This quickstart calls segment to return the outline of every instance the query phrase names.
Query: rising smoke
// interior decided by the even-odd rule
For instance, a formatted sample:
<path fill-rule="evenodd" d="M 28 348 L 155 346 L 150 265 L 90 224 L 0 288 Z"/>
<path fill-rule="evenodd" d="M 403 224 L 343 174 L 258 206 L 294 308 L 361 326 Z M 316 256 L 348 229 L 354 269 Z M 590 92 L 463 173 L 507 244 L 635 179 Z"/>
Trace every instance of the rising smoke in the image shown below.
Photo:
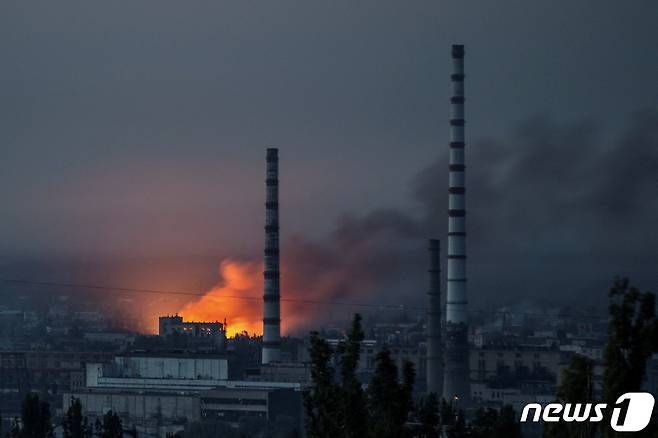
<path fill-rule="evenodd" d="M 521 302 L 531 305 L 566 304 L 576 297 L 601 308 L 607 303 L 606 292 L 614 274 L 630 275 L 638 286 L 655 291 L 658 279 L 655 269 L 658 259 L 658 111 L 639 111 L 631 117 L 625 129 L 610 141 L 606 129 L 587 121 L 564 123 L 545 117 L 528 118 L 505 138 L 468 142 L 467 207 L 469 270 L 469 298 L 472 308 L 491 308 Z M 409 209 L 391 208 L 374 210 L 362 215 L 348 214 L 338 220 L 332 232 L 324 240 L 289 234 L 282 245 L 283 333 L 297 332 L 347 318 L 351 313 L 365 309 L 313 303 L 307 301 L 351 302 L 413 306 L 425 304 L 427 252 L 425 239 L 433 237 L 445 240 L 447 225 L 447 145 L 437 143 L 438 157 L 411 180 L 410 189 L 414 207 Z M 189 317 L 217 320 L 228 319 L 231 331 L 260 332 L 262 312 L 262 262 L 260 253 L 236 258 L 227 255 L 220 267 L 218 284 L 201 301 L 179 296 L 137 296 L 129 308 L 153 330 L 160 314 L 181 311 Z M 124 260 L 115 267 L 89 260 L 75 263 L 1 264 L 5 277 L 48 279 L 53 281 L 109 284 L 154 289 L 196 289 L 196 285 L 177 284 L 181 271 L 210 285 L 215 258 L 179 262 Z M 14 285 L 6 291 L 12 296 L 26 296 L 48 305 L 41 288 L 31 291 Z M 71 295 L 81 291 L 91 301 L 120 298 L 127 294 L 101 294 L 62 288 L 55 293 Z M 227 295 L 252 297 L 248 300 L 227 299 Z M 292 233 L 283 223 L 283 232 Z"/>
<path fill-rule="evenodd" d="M 604 129 L 590 122 L 581 121 L 570 123 L 557 122 L 546 117 L 535 117 L 520 124 L 507 139 L 478 141 L 468 144 L 467 217 L 469 232 L 469 297 L 475 307 L 507 305 L 512 301 L 560 304 L 578 294 L 595 305 L 605 305 L 607 285 L 615 274 L 631 275 L 645 289 L 658 285 L 655 269 L 658 258 L 658 111 L 642 111 L 633 115 L 626 129 L 612 141 L 605 141 Z M 443 154 L 417 175 L 411 187 L 418 208 L 408 211 L 393 208 L 376 210 L 360 216 L 348 214 L 339 220 L 330 236 L 322 241 L 295 236 L 285 241 L 282 250 L 282 292 L 284 299 L 419 305 L 424 303 L 426 283 L 426 239 L 430 237 L 444 238 L 447 228 L 447 155 Z M 293 302 L 283 302 L 284 332 L 306 329 L 356 310 L 348 308 Z M 248 312 L 255 322 L 260 319 L 260 306 L 252 305 Z M 259 296 L 261 280 L 249 294 Z"/>

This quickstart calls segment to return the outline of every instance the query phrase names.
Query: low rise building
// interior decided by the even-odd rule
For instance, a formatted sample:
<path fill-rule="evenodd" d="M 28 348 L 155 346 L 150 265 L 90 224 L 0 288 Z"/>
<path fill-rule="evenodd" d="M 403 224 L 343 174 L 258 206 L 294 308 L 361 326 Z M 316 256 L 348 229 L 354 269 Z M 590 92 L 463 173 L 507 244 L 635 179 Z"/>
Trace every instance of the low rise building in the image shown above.
<path fill-rule="evenodd" d="M 166 337 L 180 335 L 188 336 L 194 338 L 200 338 L 212 340 L 217 348 L 224 348 L 226 345 L 226 321 L 223 323 L 218 321 L 212 322 L 206 322 L 184 321 L 183 317 L 178 315 L 159 316 L 159 336 Z"/>
<path fill-rule="evenodd" d="M 228 362 L 225 356 L 219 354 L 174 352 L 168 354 L 136 352 L 116 356 L 109 364 L 91 363 L 86 366 L 85 387 L 67 392 L 63 395 L 63 409 L 67 409 L 72 399 L 80 399 L 84 414 L 94 421 L 111 410 L 121 416 L 126 428 L 134 428 L 143 436 L 161 436 L 184 429 L 189 422 L 220 421 L 237 424 L 250 418 L 259 418 L 265 421 L 283 421 L 300 431 L 302 414 L 301 384 L 293 382 L 243 381 L 228 380 Z"/>

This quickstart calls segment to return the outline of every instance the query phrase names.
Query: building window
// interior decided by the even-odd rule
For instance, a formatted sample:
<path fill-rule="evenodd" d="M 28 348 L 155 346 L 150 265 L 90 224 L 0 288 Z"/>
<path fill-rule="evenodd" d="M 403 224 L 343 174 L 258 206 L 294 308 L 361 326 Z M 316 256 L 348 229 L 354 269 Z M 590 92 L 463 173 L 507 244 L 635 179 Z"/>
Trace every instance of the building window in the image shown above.
<path fill-rule="evenodd" d="M 213 404 L 240 405 L 266 405 L 268 400 L 264 399 L 234 398 L 226 397 L 207 397 L 202 399 L 202 403 Z"/>

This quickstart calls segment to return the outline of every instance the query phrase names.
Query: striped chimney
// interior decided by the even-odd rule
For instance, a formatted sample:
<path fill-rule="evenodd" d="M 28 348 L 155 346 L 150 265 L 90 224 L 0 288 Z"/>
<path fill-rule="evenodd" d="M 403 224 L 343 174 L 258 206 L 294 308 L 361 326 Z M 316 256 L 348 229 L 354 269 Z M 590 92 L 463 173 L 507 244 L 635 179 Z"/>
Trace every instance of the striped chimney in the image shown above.
<path fill-rule="evenodd" d="M 465 168 L 464 89 L 464 45 L 452 45 L 453 73 L 451 77 L 453 92 L 451 99 L 452 112 L 450 121 L 451 129 L 449 165 L 449 190 L 447 272 L 446 309 L 446 355 L 444 381 L 444 399 L 449 400 L 460 400 L 460 404 L 467 403 L 470 397 L 468 344 L 467 334 L 468 328 L 467 310 L 466 275 Z"/>
<path fill-rule="evenodd" d="M 280 303 L 279 238 L 278 189 L 278 148 L 268 148 L 266 159 L 266 204 L 264 266 L 264 297 L 262 364 L 280 361 Z"/>
<path fill-rule="evenodd" d="M 441 345 L 441 304 L 440 253 L 440 241 L 436 239 L 429 239 L 429 282 L 428 299 L 427 322 L 427 392 L 434 393 L 440 398 L 443 393 L 443 357 Z"/>

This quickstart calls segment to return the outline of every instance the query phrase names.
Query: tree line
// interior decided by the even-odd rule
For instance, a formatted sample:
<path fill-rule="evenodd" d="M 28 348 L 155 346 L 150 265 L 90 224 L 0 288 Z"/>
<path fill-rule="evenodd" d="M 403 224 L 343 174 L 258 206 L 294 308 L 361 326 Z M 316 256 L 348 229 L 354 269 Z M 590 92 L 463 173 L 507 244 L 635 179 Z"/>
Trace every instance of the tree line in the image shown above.
<path fill-rule="evenodd" d="M 584 356 L 574 355 L 568 367 L 564 370 L 561 383 L 557 392 L 557 401 L 561 403 L 604 403 L 608 406 L 604 420 L 598 423 L 584 422 L 567 423 L 563 422 L 547 423 L 544 432 L 545 438 L 592 438 L 600 436 L 608 438 L 624 436 L 624 433 L 615 432 L 610 426 L 612 407 L 621 395 L 628 392 L 640 392 L 645 378 L 648 361 L 654 353 L 658 353 L 658 319 L 656 315 L 656 298 L 652 292 L 642 292 L 637 288 L 632 286 L 627 278 L 617 278 L 609 291 L 609 314 L 608 339 L 603 352 L 603 375 L 600 391 L 595 385 L 593 360 Z M 633 437 L 658 437 L 658 420 L 656 415 L 652 415 L 652 422 L 642 431 L 633 433 Z"/>
<path fill-rule="evenodd" d="M 315 332 L 311 333 L 310 346 L 312 386 L 304 395 L 307 434 L 309 438 L 353 438 L 357 437 L 396 438 L 416 437 L 429 438 L 444 436 L 451 438 L 514 438 L 522 436 L 516 413 L 511 406 L 504 406 L 500 409 L 479 408 L 468 423 L 463 412 L 433 393 L 414 401 L 413 394 L 415 372 L 411 363 L 407 362 L 398 370 L 387 348 L 376 354 L 374 376 L 365 390 L 356 375 L 364 336 L 360 316 L 356 314 L 345 340 L 335 350 Z M 658 351 L 658 324 L 655 295 L 650 292 L 643 292 L 632 286 L 627 278 L 616 278 L 610 292 L 608 339 L 603 354 L 602 401 L 612 407 L 620 395 L 641 390 L 649 358 Z M 569 366 L 564 371 L 556 396 L 560 403 L 580 403 L 595 402 L 594 361 L 581 355 L 574 355 Z M 546 423 L 543 434 L 547 438 L 613 438 L 619 435 L 609 427 L 611 408 L 607 418 L 600 423 Z M 635 437 L 658 437 L 658 421 L 654 414 L 651 424 Z"/>
<path fill-rule="evenodd" d="M 464 418 L 464 413 L 442 399 L 441 403 L 435 393 L 415 400 L 413 394 L 416 373 L 412 363 L 405 361 L 400 371 L 393 361 L 389 350 L 385 347 L 375 356 L 375 367 L 373 375 L 365 390 L 357 374 L 364 334 L 361 323 L 361 316 L 356 314 L 346 338 L 334 351 L 326 340 L 320 337 L 317 332 L 311 333 L 310 342 L 311 370 L 312 385 L 304 395 L 307 438 L 403 438 L 408 437 L 431 438 L 438 437 L 441 430 L 450 438 L 470 437 L 475 438 L 520 438 L 520 428 L 514 411 L 509 405 L 500 410 L 484 409 L 478 410 L 472 423 L 467 425 Z"/>
<path fill-rule="evenodd" d="M 97 419 L 92 425 L 82 413 L 82 406 L 79 399 L 72 398 L 71 403 L 61 422 L 57 427 L 61 427 L 63 438 L 123 438 L 124 431 L 121 419 L 116 413 L 109 411 L 101 419 Z M 13 419 L 4 437 L 9 438 L 51 438 L 55 436 L 55 426 L 53 422 L 49 403 L 34 393 L 28 393 L 21 404 L 20 418 Z M 134 429 L 125 433 L 137 437 L 137 433 Z M 2 426 L 0 422 L 0 431 Z"/>

